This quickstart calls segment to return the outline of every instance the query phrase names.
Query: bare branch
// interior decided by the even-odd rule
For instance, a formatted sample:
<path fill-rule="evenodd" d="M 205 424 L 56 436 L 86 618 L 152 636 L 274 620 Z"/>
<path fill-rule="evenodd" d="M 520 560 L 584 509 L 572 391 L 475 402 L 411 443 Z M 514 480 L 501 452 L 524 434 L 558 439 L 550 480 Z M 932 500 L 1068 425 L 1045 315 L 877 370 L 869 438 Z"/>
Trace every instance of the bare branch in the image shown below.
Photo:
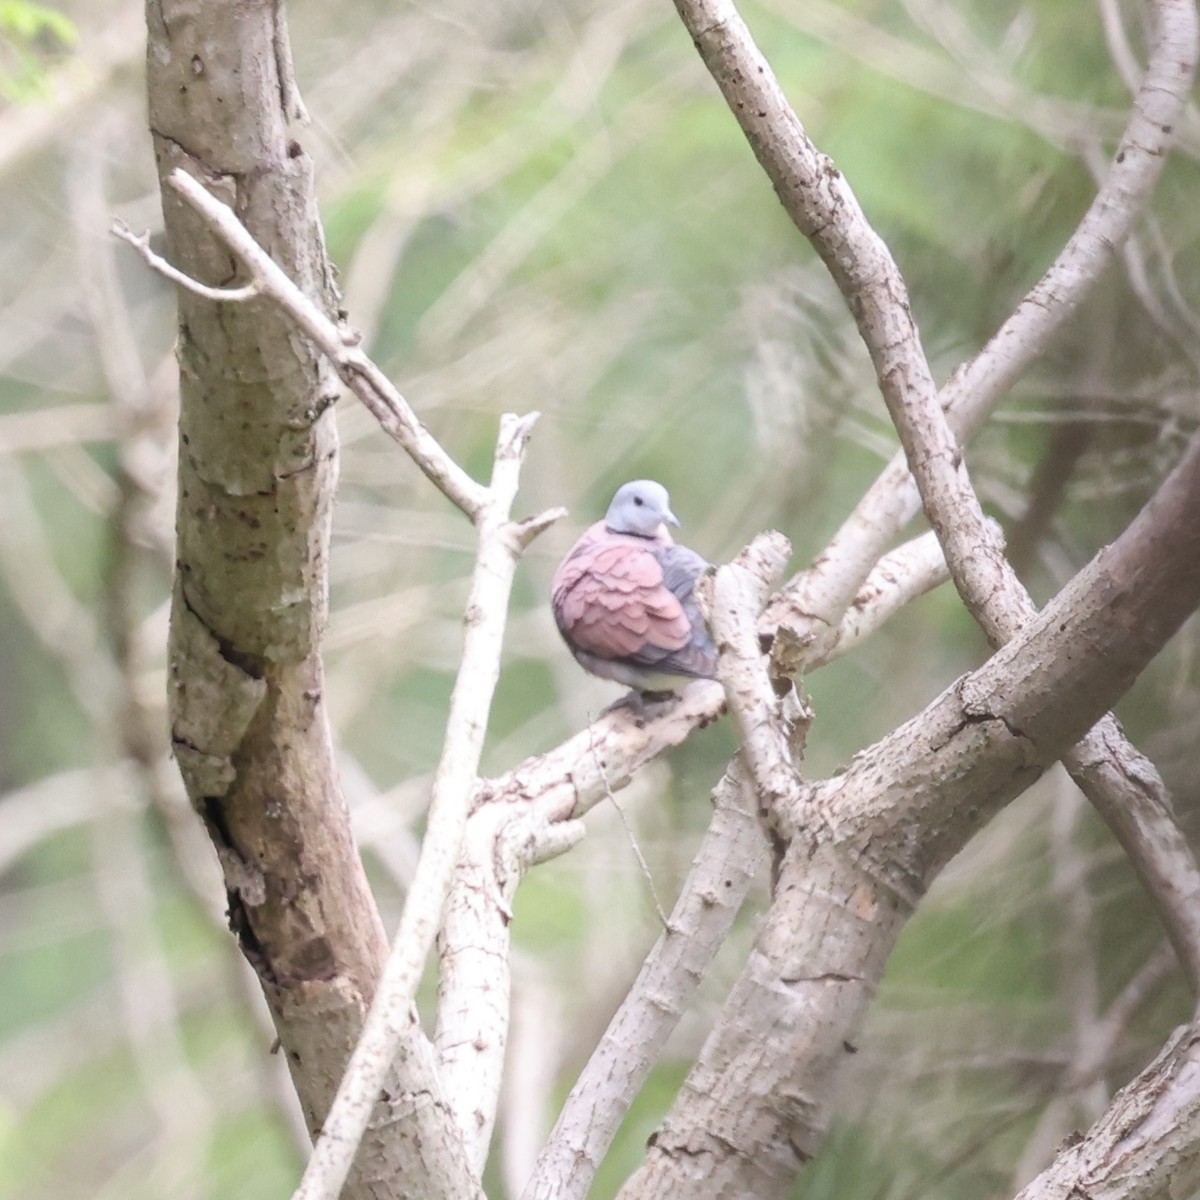
<path fill-rule="evenodd" d="M 571 1090 L 522 1196 L 524 1200 L 583 1200 L 623 1119 L 729 931 L 751 883 L 766 857 L 766 843 L 755 812 L 754 789 L 736 761 L 713 793 L 715 811 L 665 929 L 644 962 L 639 974 Z"/>
<path fill-rule="evenodd" d="M 491 803 L 532 802 L 553 821 L 581 816 L 610 793 L 626 787 L 637 770 L 667 750 L 682 743 L 696 729 L 717 720 L 725 708 L 722 688 L 713 681 L 698 681 L 683 688 L 676 703 L 650 720 L 641 720 L 626 708 L 616 709 L 546 753 L 533 756 L 506 773 L 478 784 L 473 802 L 476 807 Z"/>
<path fill-rule="evenodd" d="M 1106 1098 L 1103 1077 L 1120 1039 L 1138 1010 L 1148 998 L 1159 992 L 1178 967 L 1170 943 L 1163 941 L 1100 1016 L 1080 1026 L 1072 1058 L 1057 1082 L 1056 1092 L 1044 1109 L 1018 1161 L 1014 1177 L 1016 1187 L 1030 1179 L 1038 1167 L 1050 1158 L 1054 1149 L 1079 1123 L 1076 1116 L 1080 1094 L 1101 1092 Z M 1090 1125 L 1098 1115 L 1092 1112 L 1085 1120 Z"/>
<path fill-rule="evenodd" d="M 1150 897 L 1192 989 L 1200 1005 L 1200 876 L 1194 854 L 1177 820 L 1170 794 L 1154 764 L 1129 742 L 1115 717 L 1108 713 L 1079 743 L 1062 756 L 1065 767 L 1121 844 Z"/>
<path fill-rule="evenodd" d="M 780 1195 L 823 1139 L 834 1076 L 852 1045 L 883 969 L 909 913 L 936 875 L 977 829 L 1034 780 L 1102 714 L 1200 602 L 1200 441 L 1197 434 L 1182 461 L 1122 536 L 1098 555 L 1014 640 L 877 745 L 859 754 L 841 775 L 811 789 L 781 863 L 779 883 L 748 963 L 640 1169 L 622 1191 L 626 1200 L 663 1194 L 670 1186 L 693 1197 Z"/>
<path fill-rule="evenodd" d="M 480 1173 L 486 1163 L 501 1087 L 508 1039 L 512 902 L 518 884 L 527 868 L 566 851 L 585 835 L 582 821 L 548 823 L 541 813 L 527 807 L 487 806 L 471 813 L 439 937 L 438 1019 L 435 1040 L 450 1107 L 462 1132 L 469 1158 Z"/>
<path fill-rule="evenodd" d="M 135 777 L 130 762 L 106 766 L 62 771 L 0 795 L 0 874 L 7 873 L 18 860 L 41 843 L 64 830 L 85 825 L 92 820 L 95 796 L 106 796 L 114 819 L 137 811 L 138 806 L 133 797 Z"/>
<path fill-rule="evenodd" d="M 422 851 L 386 965 L 360 1037 L 296 1194 L 296 1200 L 332 1200 L 340 1191 L 401 1038 L 410 1023 L 412 1000 L 441 921 L 467 826 L 473 788 L 497 678 L 510 590 L 517 560 L 509 515 L 528 438 L 536 415 L 520 418 L 507 413 L 502 419 L 490 490 L 478 517 L 479 545 L 466 612 L 466 628 L 460 666 L 451 700 L 444 745 L 434 781 Z"/>
<path fill-rule="evenodd" d="M 1115 0 L 1097 0 L 1098 8 L 1109 54 L 1118 73 L 1131 95 L 1137 92 L 1140 67 L 1126 33 L 1123 17 Z"/>
<path fill-rule="evenodd" d="M 1085 1195 L 1090 1200 L 1147 1200 L 1167 1195 L 1194 1196 L 1200 1188 L 1200 1032 L 1192 1025 L 1178 1030 L 1152 1063 L 1120 1091 L 1101 1119 L 1081 1138 L 1069 1139 L 1051 1166 L 1021 1192 L 1015 1200 L 1068 1200 Z"/>
<path fill-rule="evenodd" d="M 0 416 L 0 454 L 13 454 L 78 443 L 111 441 L 117 428 L 115 414 L 111 407 L 92 403 L 55 405 L 26 412 L 8 412 Z"/>
<path fill-rule="evenodd" d="M 1131 106 L 1129 119 L 1105 177 L 1081 222 L 1049 269 L 976 357 L 955 372 L 940 397 L 960 438 L 968 438 L 1012 384 L 1043 351 L 1103 275 L 1139 219 L 1157 183 L 1176 136 L 1175 131 L 1189 97 L 1196 67 L 1198 29 L 1196 7 L 1190 0 L 1148 0 L 1156 28 L 1146 67 Z"/>
<path fill-rule="evenodd" d="M 845 613 L 830 644 L 823 641 L 823 655 L 808 662 L 809 671 L 825 664 L 830 656 L 844 654 L 864 641 L 906 605 L 949 579 L 949 570 L 935 533 L 930 530 L 885 555 L 870 573 Z"/>
<path fill-rule="evenodd" d="M 782 698 L 775 692 L 755 626 L 766 598 L 791 554 L 790 543 L 778 533 L 759 536 L 734 562 L 717 568 L 711 578 L 700 581 L 697 592 L 719 650 L 718 677 L 723 686 L 739 738 L 741 753 L 751 772 L 763 811 L 774 816 L 779 805 L 795 801 L 801 782 L 791 748 L 789 724 L 782 710 Z"/>
<path fill-rule="evenodd" d="M 224 288 L 208 286 L 199 282 L 173 266 L 150 248 L 150 231 L 146 231 L 141 235 L 135 235 L 123 221 L 115 220 L 111 227 L 112 234 L 134 247 L 149 267 L 168 280 L 198 296 L 217 302 L 238 302 L 252 299 L 262 294 L 264 287 L 256 280 L 244 286 Z"/>
<path fill-rule="evenodd" d="M 534 539 L 556 522 L 566 516 L 568 510 L 562 507 L 554 507 L 543 512 L 516 522 L 512 524 L 511 530 L 518 552 L 524 551 Z"/>
<path fill-rule="evenodd" d="M 1119 146 L 1101 186 L 1080 223 L 1049 269 L 977 356 L 956 370 L 938 396 L 959 439 L 967 441 L 1011 386 L 1046 348 L 1105 272 L 1115 252 L 1129 236 L 1159 178 L 1190 90 L 1196 59 L 1196 12 L 1189 0 L 1151 0 L 1158 31 Z M 919 509 L 921 503 L 902 452 L 892 460 L 835 535 L 814 569 L 797 579 L 772 606 L 768 615 L 775 621 L 813 630 L 814 643 L 822 636 L 821 623 L 832 626 L 888 543 Z M 693 35 L 718 18 L 705 16 L 709 7 L 681 1 L 676 5 Z M 734 111 L 746 130 L 747 120 L 770 126 L 753 115 L 764 110 L 752 101 Z M 783 97 L 771 77 L 769 93 Z M 786 206 L 787 201 L 779 182 L 772 178 Z M 747 135 L 758 154 L 758 144 L 747 128 Z"/>
<path fill-rule="evenodd" d="M 791 218 L 821 256 L 848 302 L 876 369 L 881 392 L 900 437 L 910 469 L 961 596 L 994 647 L 1005 644 L 1033 618 L 1037 608 L 1011 568 L 973 490 L 960 449 L 933 380 L 896 263 L 863 214 L 848 183 L 808 137 L 730 0 L 676 0 L 677 8 Z M 1078 779 L 1100 813 L 1138 847 L 1131 857 L 1171 936 L 1185 941 L 1181 957 L 1194 992 L 1200 997 L 1200 909 L 1179 902 L 1200 897 L 1200 871 L 1178 833 L 1165 860 L 1157 839 L 1128 816 L 1128 775 L 1114 758 L 1109 772 L 1126 784 L 1106 788 L 1108 776 L 1096 769 Z M 1050 273 L 1071 301 L 1064 306 L 1060 295 L 1025 302 L 1002 331 L 1010 369 L 1040 348 L 1098 276 L 1094 235 L 1101 216 L 1094 205 Z M 1141 144 L 1126 144 L 1144 134 L 1164 153 L 1169 145 L 1169 129 L 1147 130 L 1137 103 L 1110 179 L 1123 209 L 1118 220 L 1108 215 L 1102 228 L 1124 238 L 1161 167 Z M 1180 83 L 1194 74 L 1197 29 L 1194 5 L 1159 0 L 1158 73 L 1167 71 L 1160 52 L 1177 54 L 1169 69 L 1173 91 L 1169 97 L 1138 95 L 1150 108 L 1177 110 L 1187 96 Z M 1106 742 L 1096 735 L 1080 751 L 1091 762 L 1103 756 Z M 1123 753 L 1135 754 L 1113 727 L 1106 738 Z M 1142 170 L 1130 179 L 1123 155 L 1137 157 Z M 1092 248 L 1091 260 L 1079 262 L 1077 241 Z M 1159 804 L 1157 826 L 1162 828 L 1164 808 Z M 1004 360 L 998 348 L 990 358 Z"/>
<path fill-rule="evenodd" d="M 516 1200 L 532 1176 L 547 1132 L 564 1042 L 576 1014 L 573 995 L 560 997 L 540 971 L 527 961 L 514 981 L 510 1042 L 500 1104 L 500 1116 L 505 1132 L 498 1151 L 505 1195 Z"/>
<path fill-rule="evenodd" d="M 406 400 L 358 345 L 350 331 L 337 326 L 300 290 L 248 232 L 232 210 L 183 169 L 177 169 L 169 176 L 169 184 L 202 216 L 234 252 L 252 276 L 251 289 L 237 299 L 262 293 L 273 298 L 327 357 L 343 382 L 354 392 L 392 438 L 399 443 L 431 481 L 476 523 L 486 503 L 486 490 L 462 470 L 416 417 Z M 215 299 L 228 300 L 234 297 L 219 294 Z"/>

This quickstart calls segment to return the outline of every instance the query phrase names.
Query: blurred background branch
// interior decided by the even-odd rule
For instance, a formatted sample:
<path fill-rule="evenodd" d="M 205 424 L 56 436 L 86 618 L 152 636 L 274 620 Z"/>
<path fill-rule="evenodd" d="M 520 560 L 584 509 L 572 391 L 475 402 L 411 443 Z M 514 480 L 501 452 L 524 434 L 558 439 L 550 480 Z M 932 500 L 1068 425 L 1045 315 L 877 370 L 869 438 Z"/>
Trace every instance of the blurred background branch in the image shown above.
<path fill-rule="evenodd" d="M 763 187 L 668 4 L 447 5 L 385 10 L 367 0 L 289 4 L 297 72 L 314 124 L 293 132 L 315 160 L 329 245 L 364 344 L 458 461 L 482 473 L 501 411 L 544 411 L 523 477 L 522 512 L 566 503 L 572 521 L 533 546 L 520 572 L 484 769 L 494 776 L 580 729 L 615 697 L 559 648 L 544 598 L 553 563 L 623 479 L 649 475 L 668 483 L 689 544 L 722 562 L 760 528 L 780 528 L 805 566 L 896 450 L 843 302 Z M 175 406 L 172 293 L 132 258 L 104 249 L 113 212 L 135 229 L 160 228 L 153 165 L 144 130 L 140 6 L 106 0 L 60 5 L 76 36 L 40 31 L 27 44 L 36 84 L 0 101 L 0 254 L 0 970 L 0 1191 L 45 1200 L 68 1194 L 288 1196 L 306 1138 L 260 997 L 224 932 L 219 874 L 167 761 L 163 650 L 174 506 Z M 804 1179 L 806 1197 L 1012 1195 L 1014 1162 L 1038 1171 L 1064 1117 L 1054 1097 L 1111 1093 L 1142 1068 L 1191 1001 L 1127 859 L 1088 809 L 1056 817 L 1062 782 L 1048 779 L 1007 811 L 948 868 L 901 939 L 840 1095 L 834 1131 Z M 1127 0 L 801 5 L 771 1 L 743 9 L 816 141 L 833 154 L 902 267 L 936 379 L 980 347 L 1048 265 L 1092 198 L 1096 169 L 1113 153 L 1148 46 L 1145 8 Z M 970 448 L 972 481 L 1015 545 L 1022 580 L 1040 603 L 1128 522 L 1200 418 L 1198 123 L 1191 105 L 1149 216 L 1119 262 Z M 454 670 L 473 544 L 468 530 L 357 408 L 341 403 L 342 478 L 334 522 L 327 694 L 342 781 L 384 921 L 393 925 L 409 883 Z M 487 1191 L 516 1197 L 563 1097 L 661 931 L 617 816 L 599 804 L 579 848 L 529 874 L 515 900 L 512 1040 Z M 825 776 L 982 658 L 984 643 L 946 589 L 934 590 L 812 678 L 808 770 Z M 718 724 L 643 770 L 621 800 L 666 903 L 673 902 L 712 813 L 706 799 L 733 744 Z M 1131 738 L 1161 767 L 1193 846 L 1197 836 L 1197 625 L 1189 623 L 1118 709 Z M 599 1168 L 593 1195 L 613 1196 L 677 1088 L 749 943 L 752 914 L 738 918 Z M 1089 932 L 1068 974 L 1059 951 L 1088 911 Z M 173 1103 L 195 1094 L 197 1120 L 179 1125 Z"/>

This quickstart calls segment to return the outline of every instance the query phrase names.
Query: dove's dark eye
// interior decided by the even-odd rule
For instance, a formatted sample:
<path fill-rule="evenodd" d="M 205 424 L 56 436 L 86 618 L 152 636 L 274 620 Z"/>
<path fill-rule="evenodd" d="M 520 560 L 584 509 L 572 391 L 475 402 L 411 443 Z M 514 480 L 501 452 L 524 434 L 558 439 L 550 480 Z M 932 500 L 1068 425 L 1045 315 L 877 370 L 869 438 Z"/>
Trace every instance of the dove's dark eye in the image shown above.
<path fill-rule="evenodd" d="M 644 502 L 643 498 L 639 495 L 635 495 L 633 499 L 635 505 L 639 506 L 643 506 Z"/>

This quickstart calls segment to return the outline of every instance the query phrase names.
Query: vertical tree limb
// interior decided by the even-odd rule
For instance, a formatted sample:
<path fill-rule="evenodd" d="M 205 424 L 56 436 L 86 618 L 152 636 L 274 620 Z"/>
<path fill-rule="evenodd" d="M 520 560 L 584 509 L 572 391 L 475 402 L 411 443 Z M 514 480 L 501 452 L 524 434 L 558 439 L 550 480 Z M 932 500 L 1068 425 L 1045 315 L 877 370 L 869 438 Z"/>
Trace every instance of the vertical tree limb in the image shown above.
<path fill-rule="evenodd" d="M 510 591 L 518 556 L 532 536 L 559 513 L 517 526 L 509 521 L 524 452 L 537 413 L 521 419 L 507 413 L 502 419 L 491 484 L 477 519 L 478 549 L 466 611 L 464 640 L 459 670 L 451 698 L 444 745 L 435 776 L 421 856 L 370 1012 L 295 1196 L 297 1200 L 332 1200 L 341 1189 L 398 1045 L 412 1021 L 412 1000 L 439 927 L 462 845 L 499 666 Z M 477 1178 L 460 1195 L 460 1200 L 480 1193 Z"/>
<path fill-rule="evenodd" d="M 766 599 L 791 554 L 790 543 L 779 534 L 764 534 L 755 539 L 734 562 L 717 567 L 710 577 L 700 581 L 696 590 L 719 652 L 717 675 L 724 689 L 741 748 L 740 754 L 756 784 L 759 810 L 772 820 L 782 806 L 794 804 L 802 783 L 791 745 L 792 724 L 783 712 L 783 698 L 776 693 L 758 638 L 757 623 Z"/>
<path fill-rule="evenodd" d="M 435 1038 L 442 1075 L 472 1163 L 481 1174 L 488 1157 L 506 1061 L 509 1020 L 512 901 L 521 878 L 530 867 L 571 849 L 585 833 L 582 821 L 550 822 L 532 807 L 515 813 L 511 806 L 488 805 L 471 812 L 439 933 L 438 1017 Z"/>
<path fill-rule="evenodd" d="M 351 834 L 333 763 L 319 642 L 327 617 L 329 518 L 336 473 L 337 439 L 330 407 L 337 398 L 337 380 L 323 357 L 268 298 L 222 305 L 183 291 L 179 296 L 181 403 L 177 558 L 169 653 L 172 741 L 191 801 L 205 821 L 224 870 L 231 926 L 261 982 L 311 1131 L 319 1128 L 359 1033 L 386 957 L 387 943 Z M 326 314 L 336 311 L 336 297 L 315 208 L 311 162 L 289 135 L 278 42 L 282 34 L 273 0 L 157 1 L 147 6 L 150 117 L 171 258 L 186 275 L 222 287 L 239 275 L 238 260 L 166 182 L 178 167 L 206 181 L 307 297 Z M 405 1195 L 402 1177 L 427 1179 L 426 1195 L 462 1199 L 472 1178 L 440 1094 L 431 1048 L 413 1023 L 407 1024 L 388 1095 L 362 1153 L 350 1194 L 378 1200 Z"/>

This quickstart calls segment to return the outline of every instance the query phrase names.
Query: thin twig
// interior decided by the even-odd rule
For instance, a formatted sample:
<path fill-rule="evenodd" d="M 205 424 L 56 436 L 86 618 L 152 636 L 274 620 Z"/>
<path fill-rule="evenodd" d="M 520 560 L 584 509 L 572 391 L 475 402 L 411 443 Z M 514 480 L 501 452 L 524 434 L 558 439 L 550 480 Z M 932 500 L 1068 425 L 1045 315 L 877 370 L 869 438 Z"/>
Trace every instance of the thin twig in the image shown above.
<path fill-rule="evenodd" d="M 634 831 L 621 804 L 617 800 L 605 776 L 603 764 L 596 758 L 596 764 L 604 783 L 607 798 L 616 812 L 637 862 L 648 887 L 651 899 L 660 923 L 665 930 L 670 931 L 667 916 L 661 903 L 653 877 Z M 593 758 L 597 753 L 593 747 Z"/>
<path fill-rule="evenodd" d="M 207 221 L 250 273 L 254 292 L 243 292 L 235 298 L 243 301 L 253 296 L 268 296 L 281 306 L 329 360 L 346 386 L 358 396 L 389 436 L 399 443 L 431 481 L 476 523 L 480 520 L 487 501 L 487 489 L 469 476 L 448 454 L 417 418 L 410 406 L 379 367 L 364 353 L 351 330 L 337 325 L 318 308 L 256 242 L 232 210 L 184 170 L 176 169 L 169 177 L 170 186 Z M 228 302 L 232 296 L 222 291 L 213 298 Z M 206 286 L 189 279 L 183 286 Z M 124 239 L 137 246 L 140 240 L 131 236 Z M 149 249 L 138 247 L 145 257 Z"/>
<path fill-rule="evenodd" d="M 111 229 L 113 235 L 133 246 L 150 268 L 165 278 L 192 293 L 217 302 L 238 302 L 250 300 L 262 294 L 264 289 L 261 283 L 256 279 L 249 284 L 238 287 L 213 287 L 203 284 L 176 268 L 150 248 L 150 234 L 148 230 L 140 235 L 135 235 L 124 222 L 118 219 L 113 222 Z"/>

